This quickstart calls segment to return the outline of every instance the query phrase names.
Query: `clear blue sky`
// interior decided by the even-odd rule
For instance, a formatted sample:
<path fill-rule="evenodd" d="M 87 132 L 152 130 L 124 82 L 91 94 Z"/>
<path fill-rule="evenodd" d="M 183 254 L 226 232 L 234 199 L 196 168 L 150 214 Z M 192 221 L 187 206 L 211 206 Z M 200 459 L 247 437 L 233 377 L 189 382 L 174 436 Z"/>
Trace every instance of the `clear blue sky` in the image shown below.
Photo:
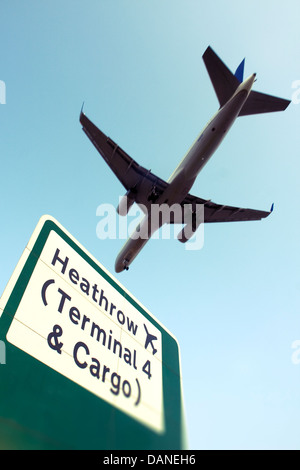
<path fill-rule="evenodd" d="M 68 229 L 109 271 L 114 272 L 114 261 L 125 240 L 98 240 L 96 208 L 103 203 L 116 204 L 125 191 L 82 131 L 78 119 L 83 100 L 87 116 L 144 167 L 167 179 L 213 113 L 218 109 L 218 103 L 202 60 L 203 53 L 209 44 L 233 71 L 246 56 L 245 76 L 257 72 L 256 90 L 291 99 L 293 82 L 300 79 L 300 5 L 298 0 L 255 0 L 247 3 L 234 0 L 208 2 L 192 0 L 85 0 L 41 1 L 0 0 L 0 79 L 6 83 L 6 104 L 0 104 L 1 199 L 0 288 L 2 292 L 40 216 L 49 213 Z M 300 338 L 300 314 L 299 243 L 300 105 L 291 104 L 286 112 L 240 118 L 216 153 L 199 176 L 191 193 L 218 203 L 267 210 L 275 203 L 274 213 L 265 221 L 206 226 L 204 248 L 199 251 L 187 251 L 177 240 L 151 240 L 128 271 L 116 276 L 178 339 L 181 349 L 184 396 L 189 445 L 193 449 L 299 449 L 299 428 L 300 364 L 292 361 L 292 343 Z"/>

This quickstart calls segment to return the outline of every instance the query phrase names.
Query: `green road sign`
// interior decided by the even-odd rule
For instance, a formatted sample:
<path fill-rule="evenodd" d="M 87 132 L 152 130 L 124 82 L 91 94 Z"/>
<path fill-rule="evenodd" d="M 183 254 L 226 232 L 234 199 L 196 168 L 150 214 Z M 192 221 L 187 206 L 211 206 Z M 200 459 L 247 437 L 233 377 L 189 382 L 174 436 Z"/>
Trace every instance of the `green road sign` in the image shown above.
<path fill-rule="evenodd" d="M 52 217 L 44 216 L 39 222 L 0 300 L 0 340 L 5 346 L 5 364 L 0 364 L 0 448 L 81 449 L 181 449 L 185 447 L 185 440 L 179 350 L 176 339 L 94 258 Z"/>

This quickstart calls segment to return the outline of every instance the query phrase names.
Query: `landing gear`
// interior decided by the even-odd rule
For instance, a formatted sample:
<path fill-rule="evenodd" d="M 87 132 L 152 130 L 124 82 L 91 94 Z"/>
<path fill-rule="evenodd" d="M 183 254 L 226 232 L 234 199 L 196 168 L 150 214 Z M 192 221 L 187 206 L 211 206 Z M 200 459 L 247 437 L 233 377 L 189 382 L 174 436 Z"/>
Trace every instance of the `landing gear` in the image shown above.
<path fill-rule="evenodd" d="M 150 193 L 147 199 L 149 202 L 154 203 L 156 202 L 159 196 L 159 192 L 158 192 L 156 187 L 155 184 L 152 188 Z"/>
<path fill-rule="evenodd" d="M 129 261 L 126 259 L 123 260 L 124 269 L 128 271 L 129 269 L 129 265 L 128 267 Z"/>

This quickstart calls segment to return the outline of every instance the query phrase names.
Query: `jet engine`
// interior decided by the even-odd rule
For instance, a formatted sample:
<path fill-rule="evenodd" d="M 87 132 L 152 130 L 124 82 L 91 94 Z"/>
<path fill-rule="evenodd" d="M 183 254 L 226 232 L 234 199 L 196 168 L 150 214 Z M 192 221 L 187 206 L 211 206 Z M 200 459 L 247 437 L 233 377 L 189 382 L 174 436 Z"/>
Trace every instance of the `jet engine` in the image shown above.
<path fill-rule="evenodd" d="M 132 190 L 128 190 L 125 195 L 121 199 L 117 208 L 117 213 L 121 216 L 126 216 L 131 208 L 135 201 L 134 194 Z"/>

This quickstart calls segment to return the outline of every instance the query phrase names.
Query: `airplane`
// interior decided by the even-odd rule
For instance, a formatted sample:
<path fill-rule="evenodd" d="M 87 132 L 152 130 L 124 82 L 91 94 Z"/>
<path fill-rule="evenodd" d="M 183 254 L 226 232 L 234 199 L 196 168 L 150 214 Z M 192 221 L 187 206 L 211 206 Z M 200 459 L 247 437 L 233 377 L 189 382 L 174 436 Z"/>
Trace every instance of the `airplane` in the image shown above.
<path fill-rule="evenodd" d="M 251 90 L 256 77 L 255 72 L 244 81 L 244 70 L 245 58 L 233 74 L 209 45 L 202 57 L 219 102 L 220 107 L 216 113 L 198 136 L 190 149 L 167 181 L 165 181 L 140 165 L 134 160 L 112 140 L 94 125 L 81 110 L 80 120 L 83 130 L 120 181 L 126 189 L 126 193 L 120 201 L 117 209 L 118 215 L 126 216 L 133 204 L 138 203 L 145 214 L 142 220 L 128 239 L 117 257 L 115 263 L 115 271 L 118 273 L 128 269 L 130 265 L 155 231 L 165 223 L 185 223 L 185 207 L 190 206 L 192 212 L 189 224 L 179 233 L 178 238 L 182 243 L 187 242 L 196 231 L 200 224 L 197 215 L 197 205 L 204 204 L 204 223 L 260 220 L 268 216 L 273 210 L 273 203 L 270 211 L 253 210 L 219 204 L 194 196 L 189 193 L 199 173 L 219 146 L 237 118 L 241 116 L 285 110 L 291 101 Z M 166 204 L 170 207 L 175 204 L 180 204 L 179 215 L 172 215 L 169 211 L 169 220 L 162 216 L 154 224 L 152 219 L 153 205 L 161 205 Z"/>
<path fill-rule="evenodd" d="M 147 336 L 146 339 L 144 348 L 147 349 L 148 345 L 151 344 L 152 350 L 152 354 L 154 355 L 157 351 L 158 350 L 154 348 L 153 343 L 154 340 L 157 340 L 157 337 L 149 333 L 145 324 L 144 323 L 144 327 L 146 331 Z"/>

